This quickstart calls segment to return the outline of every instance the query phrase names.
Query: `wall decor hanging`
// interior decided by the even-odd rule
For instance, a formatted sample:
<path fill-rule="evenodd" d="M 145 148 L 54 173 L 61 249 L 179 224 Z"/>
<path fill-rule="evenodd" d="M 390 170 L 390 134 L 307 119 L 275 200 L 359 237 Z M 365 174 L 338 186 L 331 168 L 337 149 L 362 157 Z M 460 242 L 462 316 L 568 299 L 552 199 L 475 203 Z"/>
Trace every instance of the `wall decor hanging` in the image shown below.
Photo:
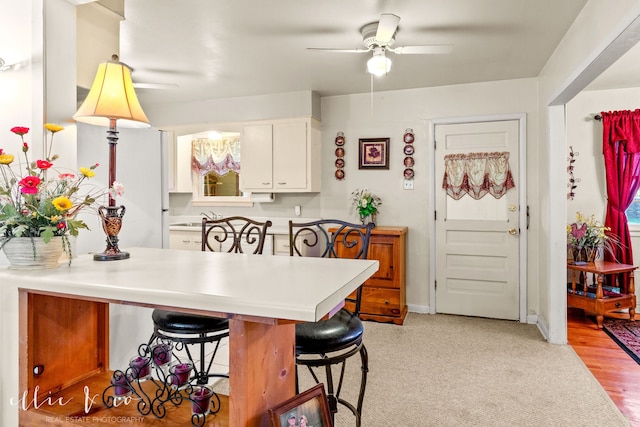
<path fill-rule="evenodd" d="M 413 168 L 414 164 L 414 160 L 413 155 L 415 151 L 413 143 L 414 143 L 415 137 L 412 128 L 407 128 L 403 136 L 403 140 L 405 144 L 403 151 L 406 156 L 403 161 L 405 168 L 403 172 L 403 176 L 405 180 L 412 180 L 415 176 Z"/>
<path fill-rule="evenodd" d="M 335 153 L 336 157 L 335 164 L 336 169 L 335 174 L 335 178 L 338 180 L 343 180 L 345 176 L 344 167 L 345 166 L 344 157 L 345 151 L 343 147 L 345 143 L 344 132 L 337 132 L 337 135 L 335 139 L 335 145 L 339 148 L 336 148 Z"/>
<path fill-rule="evenodd" d="M 466 194 L 477 200 L 488 194 L 500 199 L 507 191 L 515 186 L 509 165 L 509 152 L 492 152 L 486 153 L 451 154 L 445 156 L 445 170 L 442 187 L 452 199 L 458 200 Z"/>
<path fill-rule="evenodd" d="M 575 190 L 577 187 L 577 183 L 580 182 L 580 178 L 574 178 L 574 167 L 575 159 L 579 154 L 579 152 L 574 152 L 572 146 L 568 148 L 570 149 L 569 156 L 567 159 L 568 165 L 567 169 L 569 177 L 569 181 L 567 185 L 569 189 L 567 196 L 568 200 L 573 200 L 575 196 Z"/>
<path fill-rule="evenodd" d="M 362 139 L 359 139 L 359 169 L 389 169 L 389 148 L 390 138 L 366 138 Z"/>

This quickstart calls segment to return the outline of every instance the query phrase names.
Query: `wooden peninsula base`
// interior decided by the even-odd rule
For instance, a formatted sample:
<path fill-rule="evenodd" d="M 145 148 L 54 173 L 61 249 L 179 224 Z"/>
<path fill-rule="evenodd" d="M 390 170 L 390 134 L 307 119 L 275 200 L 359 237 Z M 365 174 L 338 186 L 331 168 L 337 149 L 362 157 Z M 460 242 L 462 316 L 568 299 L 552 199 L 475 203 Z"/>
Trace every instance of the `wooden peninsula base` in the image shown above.
<path fill-rule="evenodd" d="M 107 409 L 102 402 L 102 393 L 110 384 L 113 372 L 108 369 L 108 303 L 104 302 L 37 293 L 20 290 L 20 318 L 21 354 L 26 354 L 19 364 L 21 394 L 19 421 L 21 427 L 49 425 L 60 426 L 94 426 L 117 425 L 150 426 L 191 426 L 191 408 L 189 400 L 178 406 L 166 403 L 167 415 L 158 419 L 152 414 L 143 416 L 138 412 L 135 399 Z M 217 427 L 244 425 L 267 426 L 268 419 L 265 407 L 272 407 L 282 402 L 281 396 L 295 395 L 293 378 L 294 366 L 293 351 L 273 351 L 281 344 L 283 348 L 293 349 L 294 324 L 289 322 L 281 325 L 273 320 L 261 324 L 252 318 L 248 321 L 230 318 L 230 383 L 235 393 L 231 397 L 221 395 L 221 411 L 214 415 L 207 415 L 204 426 Z M 281 375 L 275 377 L 267 375 L 270 366 L 281 366 Z M 157 388 L 150 380 L 143 384 L 143 389 L 152 395 Z M 259 364 L 251 357 L 256 354 L 261 355 Z M 257 393 L 262 394 L 262 399 L 253 398 Z M 270 390 L 271 395 L 257 390 Z"/>

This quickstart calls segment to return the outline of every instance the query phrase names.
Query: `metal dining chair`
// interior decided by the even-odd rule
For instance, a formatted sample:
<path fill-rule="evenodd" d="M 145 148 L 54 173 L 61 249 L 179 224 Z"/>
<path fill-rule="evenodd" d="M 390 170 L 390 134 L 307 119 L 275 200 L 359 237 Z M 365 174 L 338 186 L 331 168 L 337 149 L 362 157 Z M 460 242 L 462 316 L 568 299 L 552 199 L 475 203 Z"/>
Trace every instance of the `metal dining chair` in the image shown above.
<path fill-rule="evenodd" d="M 348 297 L 345 301 L 345 306 L 329 319 L 314 322 L 296 323 L 296 366 L 306 366 L 316 384 L 321 382 L 315 368 L 324 369 L 328 399 L 333 423 L 338 409 L 338 403 L 349 409 L 355 415 L 357 427 L 361 425 L 362 406 L 365 392 L 368 369 L 368 354 L 363 342 L 364 326 L 359 317 L 361 294 L 361 286 L 355 293 L 355 298 Z M 329 219 L 303 223 L 289 222 L 290 256 L 313 256 L 337 258 L 367 259 L 371 230 L 376 226 L 372 222 L 366 225 L 350 223 L 339 220 Z M 341 393 L 347 358 L 360 354 L 361 366 L 361 378 L 358 400 L 355 405 L 342 398 Z M 340 366 L 340 375 L 336 388 L 332 373 L 332 366 Z M 296 375 L 296 390 L 299 391 L 298 375 Z"/>
<path fill-rule="evenodd" d="M 229 328 L 228 319 L 215 317 L 182 313 L 165 310 L 155 309 L 152 314 L 152 318 L 154 325 L 154 331 L 149 342 L 150 346 L 155 342 L 172 344 L 175 349 L 179 351 L 184 349 L 190 362 L 194 367 L 196 383 L 205 385 L 210 377 L 228 377 L 228 374 L 211 373 L 211 369 L 222 339 L 229 336 Z M 267 230 L 272 224 L 271 220 L 262 222 L 239 216 L 213 220 L 204 217 L 202 221 L 202 251 L 241 253 L 246 249 L 247 253 L 262 254 L 264 248 Z M 199 366 L 197 369 L 190 347 L 196 345 L 199 351 Z M 206 361 L 206 347 L 207 343 L 215 343 L 211 357 Z"/>

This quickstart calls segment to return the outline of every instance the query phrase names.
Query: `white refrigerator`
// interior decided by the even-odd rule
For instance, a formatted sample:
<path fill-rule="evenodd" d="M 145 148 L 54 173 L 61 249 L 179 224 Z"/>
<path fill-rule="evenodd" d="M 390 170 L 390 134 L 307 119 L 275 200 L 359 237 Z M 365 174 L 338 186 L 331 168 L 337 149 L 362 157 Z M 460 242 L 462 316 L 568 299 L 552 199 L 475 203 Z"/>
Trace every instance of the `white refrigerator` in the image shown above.
<path fill-rule="evenodd" d="M 124 251 L 131 247 L 168 247 L 168 217 L 169 213 L 168 198 L 167 137 L 166 132 L 151 128 L 143 129 L 123 129 L 119 129 L 116 160 L 116 180 L 124 185 L 124 196 L 116 198 L 116 204 L 125 206 L 122 229 L 119 234 L 119 248 Z M 112 369 L 125 369 L 130 358 L 135 355 L 139 344 L 147 342 L 152 332 L 151 309 L 110 304 L 110 364 Z M 88 167 L 96 163 L 101 164 L 95 169 L 96 175 L 90 182 L 104 188 L 108 186 L 109 153 L 106 127 L 96 126 L 78 123 L 77 148 L 79 167 Z M 98 215 L 88 215 L 83 218 L 92 231 L 81 230 L 76 245 L 76 253 L 81 254 L 101 252 L 106 248 L 106 239 Z M 123 261 L 94 261 L 115 263 L 126 262 L 135 262 L 135 253 L 131 253 L 131 259 Z"/>

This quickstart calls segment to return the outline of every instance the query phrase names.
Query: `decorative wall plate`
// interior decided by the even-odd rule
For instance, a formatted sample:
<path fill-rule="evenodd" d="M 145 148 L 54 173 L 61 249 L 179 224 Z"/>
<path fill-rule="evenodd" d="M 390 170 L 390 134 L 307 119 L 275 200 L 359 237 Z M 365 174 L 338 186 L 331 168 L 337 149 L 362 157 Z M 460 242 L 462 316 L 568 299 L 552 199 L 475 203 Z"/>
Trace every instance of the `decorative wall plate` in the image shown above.
<path fill-rule="evenodd" d="M 340 147 L 335 150 L 335 155 L 338 157 L 344 157 L 344 153 L 345 153 L 343 148 Z"/>
<path fill-rule="evenodd" d="M 404 154 L 406 155 L 410 155 L 414 154 L 414 147 L 411 145 L 405 145 L 404 150 Z"/>
<path fill-rule="evenodd" d="M 403 162 L 405 167 L 413 167 L 414 165 L 414 161 L 413 157 L 408 156 L 406 157 L 405 157 Z"/>
<path fill-rule="evenodd" d="M 339 180 L 340 180 L 344 179 L 345 175 L 344 171 L 341 169 L 337 169 L 335 173 L 335 178 Z"/>
<path fill-rule="evenodd" d="M 335 138 L 335 145 L 339 146 L 343 146 L 345 142 L 344 136 L 343 136 L 340 135 Z"/>
<path fill-rule="evenodd" d="M 413 143 L 414 139 L 414 137 L 413 133 L 405 133 L 403 139 L 405 143 L 409 144 Z"/>
<path fill-rule="evenodd" d="M 341 158 L 337 158 L 335 162 L 335 166 L 338 168 L 343 168 L 345 164 L 344 160 Z"/>
<path fill-rule="evenodd" d="M 414 177 L 414 173 L 413 169 L 409 168 L 408 168 L 406 169 L 405 169 L 403 174 L 405 179 L 413 179 Z"/>

